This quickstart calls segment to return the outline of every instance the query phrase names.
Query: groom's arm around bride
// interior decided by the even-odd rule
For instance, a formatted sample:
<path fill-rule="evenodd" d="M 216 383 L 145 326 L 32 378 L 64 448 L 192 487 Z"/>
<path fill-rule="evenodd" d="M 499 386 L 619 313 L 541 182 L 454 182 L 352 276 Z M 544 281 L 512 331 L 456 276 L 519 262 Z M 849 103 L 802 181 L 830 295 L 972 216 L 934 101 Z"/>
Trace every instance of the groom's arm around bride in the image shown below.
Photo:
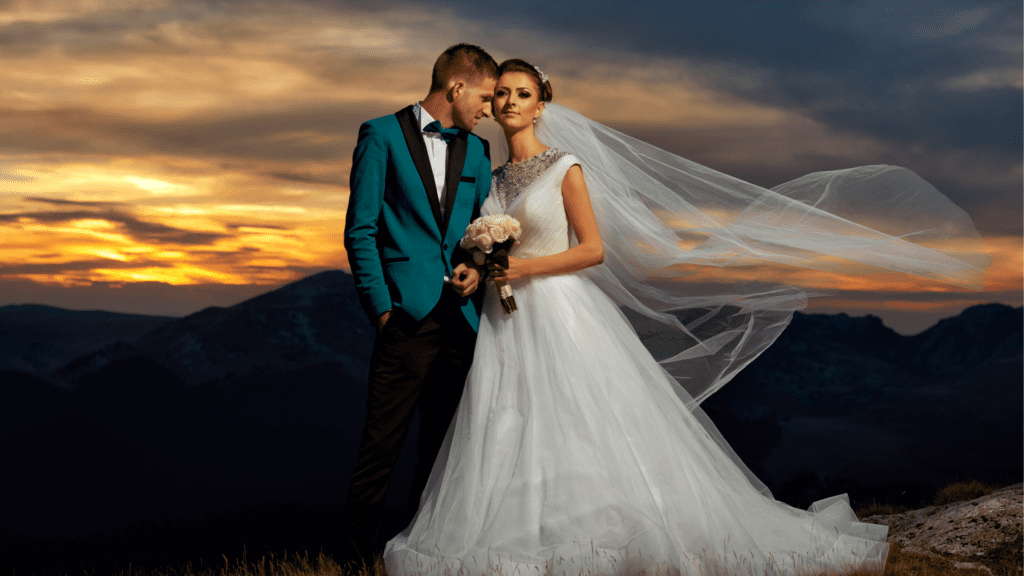
<path fill-rule="evenodd" d="M 360 302 L 378 332 L 371 358 L 366 419 L 363 437 L 348 493 L 342 540 L 337 555 L 341 563 L 372 561 L 383 518 L 384 497 L 415 411 L 419 408 L 421 420 L 417 449 L 418 458 L 409 505 L 412 515 L 462 393 L 462 387 L 471 362 L 481 304 L 480 275 L 458 243 L 470 221 L 477 216 L 490 188 L 491 166 L 486 142 L 470 132 L 479 120 L 489 116 L 498 66 L 480 47 L 461 44 L 444 51 L 434 65 L 429 94 L 422 101 L 362 125 L 354 153 L 344 242 Z"/>

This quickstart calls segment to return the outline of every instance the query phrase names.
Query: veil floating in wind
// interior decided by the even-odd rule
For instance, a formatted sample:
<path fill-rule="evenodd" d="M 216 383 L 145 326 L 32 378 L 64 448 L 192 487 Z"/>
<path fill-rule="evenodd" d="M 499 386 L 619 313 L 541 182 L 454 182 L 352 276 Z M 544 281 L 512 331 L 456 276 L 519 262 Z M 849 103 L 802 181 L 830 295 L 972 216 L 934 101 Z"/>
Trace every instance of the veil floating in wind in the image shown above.
<path fill-rule="evenodd" d="M 675 391 L 732 455 L 698 405 L 764 351 L 788 325 L 794 311 L 805 308 L 808 291 L 797 286 L 757 279 L 757 270 L 799 268 L 845 274 L 902 272 L 979 290 L 991 258 L 980 251 L 981 240 L 968 215 L 924 180 L 906 168 L 878 165 L 809 174 L 769 190 L 708 168 L 601 125 L 564 106 L 548 103 L 535 128 L 542 143 L 572 153 L 580 159 L 605 248 L 605 263 L 583 271 L 623 308 L 643 340 L 681 387 Z M 508 157 L 503 138 L 498 147 L 499 158 Z M 767 488 L 747 474 L 766 493 Z"/>

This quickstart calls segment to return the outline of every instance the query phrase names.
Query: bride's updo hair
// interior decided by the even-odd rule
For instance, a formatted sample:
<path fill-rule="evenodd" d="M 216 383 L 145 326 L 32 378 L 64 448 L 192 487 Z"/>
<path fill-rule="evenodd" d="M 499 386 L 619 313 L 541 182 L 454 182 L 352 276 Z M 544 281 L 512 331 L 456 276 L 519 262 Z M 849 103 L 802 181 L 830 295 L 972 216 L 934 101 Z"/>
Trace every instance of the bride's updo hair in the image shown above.
<path fill-rule="evenodd" d="M 538 86 L 539 98 L 540 102 L 551 102 L 553 94 L 550 81 L 543 81 L 539 71 L 535 66 L 521 59 L 514 58 L 506 60 L 499 65 L 498 70 L 498 77 L 507 72 L 521 72 L 530 75 Z"/>

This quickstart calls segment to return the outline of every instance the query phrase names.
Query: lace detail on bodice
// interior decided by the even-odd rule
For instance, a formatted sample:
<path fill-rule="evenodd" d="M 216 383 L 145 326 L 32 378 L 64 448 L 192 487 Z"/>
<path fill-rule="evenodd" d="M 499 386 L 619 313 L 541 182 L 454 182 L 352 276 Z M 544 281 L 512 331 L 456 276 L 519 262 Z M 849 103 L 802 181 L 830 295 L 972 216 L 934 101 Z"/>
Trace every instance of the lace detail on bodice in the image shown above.
<path fill-rule="evenodd" d="M 512 249 L 512 254 L 521 258 L 530 258 L 553 254 L 569 249 L 574 241 L 562 198 L 561 185 L 567 171 L 578 162 L 575 155 L 552 148 L 533 158 L 517 164 L 507 164 L 494 172 L 491 192 L 481 208 L 481 215 L 503 213 L 519 220 L 522 230 L 522 235 L 517 246 Z"/>
<path fill-rule="evenodd" d="M 507 211 L 510 204 L 526 189 L 552 165 L 568 153 L 552 147 L 529 159 L 518 163 L 508 162 L 492 171 L 492 190 L 490 194 L 494 195 L 502 210 Z"/>

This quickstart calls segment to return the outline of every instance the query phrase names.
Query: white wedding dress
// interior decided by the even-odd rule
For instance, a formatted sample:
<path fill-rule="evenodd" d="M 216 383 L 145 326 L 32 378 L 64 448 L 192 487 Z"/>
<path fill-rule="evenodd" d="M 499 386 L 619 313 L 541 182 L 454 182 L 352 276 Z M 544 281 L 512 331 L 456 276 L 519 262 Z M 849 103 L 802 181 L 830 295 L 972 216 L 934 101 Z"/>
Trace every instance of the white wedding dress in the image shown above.
<path fill-rule="evenodd" d="M 868 166 L 810 174 L 767 190 L 666 152 L 593 121 L 564 106 L 548 103 L 535 128 L 540 141 L 554 148 L 530 160 L 496 169 L 483 214 L 506 213 L 520 220 L 524 235 L 512 254 L 527 259 L 567 250 L 575 241 L 562 204 L 561 183 L 570 166 L 581 164 L 605 249 L 605 263 L 575 273 L 527 278 L 512 283 L 518 310 L 505 315 L 492 285 L 488 285 L 473 363 L 460 404 L 410 526 L 386 545 L 384 560 L 390 576 L 421 574 L 455 575 L 581 575 L 684 574 L 688 576 L 795 575 L 884 567 L 887 527 L 858 522 L 844 494 L 818 502 L 805 512 L 776 501 L 731 449 L 698 405 L 770 346 L 810 294 L 795 283 L 766 282 L 772 274 L 803 268 L 846 275 L 897 272 L 979 289 L 990 261 L 968 215 L 910 170 L 889 166 Z M 498 142 L 497 158 L 508 157 Z"/>
<path fill-rule="evenodd" d="M 419 574 L 572 575 L 641 574 L 731 575 L 800 574 L 855 568 L 882 569 L 887 555 L 886 527 L 858 522 L 844 495 L 815 503 L 807 512 L 773 500 L 750 476 L 679 391 L 675 379 L 651 356 L 620 309 L 585 271 L 529 278 L 511 283 L 519 310 L 504 315 L 492 284 L 488 285 L 473 365 L 457 412 L 411 525 L 387 544 L 384 559 L 390 576 Z M 490 195 L 482 212 L 506 213 L 520 220 L 524 235 L 512 254 L 525 259 L 565 251 L 575 242 L 563 206 L 560 185 L 568 169 L 580 159 L 553 149 L 520 165 L 520 184 Z"/>

